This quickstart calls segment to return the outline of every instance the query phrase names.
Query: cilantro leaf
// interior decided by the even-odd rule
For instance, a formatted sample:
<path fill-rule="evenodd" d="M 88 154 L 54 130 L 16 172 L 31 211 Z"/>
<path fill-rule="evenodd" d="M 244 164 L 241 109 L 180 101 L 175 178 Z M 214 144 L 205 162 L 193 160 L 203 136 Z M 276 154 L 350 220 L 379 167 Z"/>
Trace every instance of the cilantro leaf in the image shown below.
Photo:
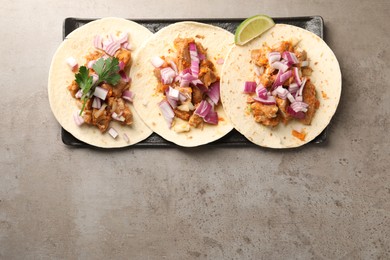
<path fill-rule="evenodd" d="M 118 84 L 118 83 L 121 78 L 119 74 L 119 60 L 114 57 L 110 57 L 106 59 L 100 58 L 93 66 L 94 71 L 98 74 L 99 78 L 97 85 L 102 82 L 105 82 L 109 84 L 114 85 Z"/>
<path fill-rule="evenodd" d="M 82 91 L 82 95 L 81 100 L 83 101 L 83 105 L 81 111 L 80 110 L 80 115 L 81 115 L 85 107 L 87 101 L 90 95 L 90 92 L 92 88 L 93 84 L 93 77 L 91 76 L 89 76 L 89 71 L 85 66 L 81 66 L 79 69 L 79 71 L 75 76 L 75 80 L 79 86 Z"/>

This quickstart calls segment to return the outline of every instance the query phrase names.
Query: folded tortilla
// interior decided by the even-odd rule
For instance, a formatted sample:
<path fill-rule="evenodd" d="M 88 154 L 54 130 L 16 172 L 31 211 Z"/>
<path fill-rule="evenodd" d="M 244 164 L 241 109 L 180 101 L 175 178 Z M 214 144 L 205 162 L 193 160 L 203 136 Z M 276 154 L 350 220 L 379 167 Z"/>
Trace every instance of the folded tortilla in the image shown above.
<path fill-rule="evenodd" d="M 340 99 L 342 82 L 340 68 L 337 59 L 332 51 L 322 39 L 316 35 L 306 30 L 294 26 L 282 24 L 278 24 L 256 39 L 243 46 L 233 46 L 227 55 L 221 76 L 221 98 L 224 108 L 234 127 L 250 141 L 260 146 L 274 148 L 287 148 L 298 147 L 309 142 L 319 135 L 328 125 L 336 110 Z M 243 87 L 246 81 L 253 81 L 255 78 L 255 70 L 254 65 L 251 61 L 251 51 L 260 48 L 265 44 L 271 46 L 285 40 L 295 39 L 299 41 L 298 46 L 307 52 L 307 55 L 310 60 L 310 67 L 314 70 L 310 77 L 311 81 L 315 86 L 320 105 L 312 121 L 311 125 L 304 125 L 297 120 L 293 120 L 286 125 L 282 123 L 275 127 L 269 127 L 255 122 L 253 115 L 246 112 L 247 103 L 246 103 L 248 95 L 243 93 Z M 302 131 L 302 129 L 307 133 L 304 142 L 292 135 L 292 130 Z"/>
<path fill-rule="evenodd" d="M 218 75 L 220 75 L 222 64 L 218 64 L 216 61 L 224 58 L 234 41 L 233 34 L 221 28 L 201 23 L 193 22 L 179 22 L 168 26 L 160 30 L 145 43 L 135 58 L 133 66 L 130 75 L 133 80 L 132 90 L 135 94 L 137 98 L 134 102 L 134 106 L 137 112 L 148 126 L 155 132 L 162 137 L 167 140 L 181 146 L 190 147 L 206 144 L 221 138 L 232 130 L 232 126 L 227 117 L 221 105 L 219 105 L 217 111 L 219 118 L 218 125 L 204 124 L 203 128 L 197 128 L 191 127 L 191 130 L 187 132 L 178 132 L 174 130 L 185 126 L 186 122 L 175 117 L 175 125 L 170 129 L 160 110 L 158 103 L 162 100 L 164 95 L 155 91 L 158 84 L 156 76 L 154 74 L 154 68 L 150 60 L 156 56 L 168 56 L 170 52 L 175 50 L 173 45 L 174 41 L 177 37 L 186 38 L 193 38 L 207 49 L 207 58 L 214 63 Z"/>
<path fill-rule="evenodd" d="M 134 22 L 125 19 L 108 17 L 91 22 L 77 29 L 68 35 L 58 48 L 53 57 L 49 73 L 48 86 L 48 92 L 51 109 L 55 117 L 62 127 L 79 140 L 94 146 L 104 148 L 125 147 L 139 142 L 147 138 L 153 132 L 142 122 L 130 103 L 129 106 L 133 114 L 133 124 L 130 126 L 123 126 L 117 122 L 111 121 L 110 126 L 114 128 L 119 134 L 116 139 L 110 136 L 108 132 L 101 133 L 97 127 L 85 124 L 78 126 L 74 123 L 73 114 L 78 108 L 76 104 L 76 99 L 72 97 L 67 88 L 75 78 L 75 74 L 71 70 L 65 60 L 69 57 L 75 57 L 80 66 L 85 63 L 85 56 L 94 50 L 93 41 L 96 35 L 106 36 L 112 33 L 125 32 L 129 32 L 129 40 L 132 50 L 132 57 L 134 57 L 138 51 L 141 44 L 151 36 L 154 35 L 148 29 Z M 128 142 L 123 134 L 129 138 Z"/>

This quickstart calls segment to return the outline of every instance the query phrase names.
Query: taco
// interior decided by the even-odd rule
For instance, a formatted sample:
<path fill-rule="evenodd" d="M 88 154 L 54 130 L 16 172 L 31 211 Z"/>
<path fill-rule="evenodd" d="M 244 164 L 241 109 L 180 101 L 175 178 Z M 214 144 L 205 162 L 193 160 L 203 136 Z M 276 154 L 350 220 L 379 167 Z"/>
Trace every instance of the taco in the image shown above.
<path fill-rule="evenodd" d="M 148 137 L 152 132 L 143 122 L 135 112 L 132 103 L 134 96 L 131 90 L 131 79 L 128 75 L 132 64 L 133 57 L 137 52 L 141 44 L 153 34 L 148 29 L 134 22 L 119 18 L 104 18 L 89 23 L 77 29 L 68 35 L 58 48 L 53 57 L 50 69 L 48 83 L 48 90 L 50 105 L 55 117 L 62 127 L 79 140 L 91 145 L 104 148 L 123 147 L 131 145 L 141 141 Z"/>
<path fill-rule="evenodd" d="M 221 99 L 224 107 L 234 127 L 250 141 L 260 146 L 274 148 L 283 148 L 298 147 L 309 142 L 319 135 L 327 126 L 335 112 L 339 102 L 341 93 L 341 74 L 338 62 L 333 52 L 321 38 L 306 30 L 290 25 L 278 24 L 256 39 L 243 46 L 233 46 L 226 58 L 221 77 Z"/>
<path fill-rule="evenodd" d="M 137 98 L 134 102 L 134 107 L 143 120 L 152 130 L 165 139 L 181 146 L 192 147 L 212 142 L 222 137 L 233 129 L 223 109 L 219 99 L 219 77 L 226 53 L 233 44 L 233 34 L 221 28 L 196 22 L 178 22 L 160 30 L 144 44 L 135 59 L 130 76 L 135 80 L 132 88 Z"/>

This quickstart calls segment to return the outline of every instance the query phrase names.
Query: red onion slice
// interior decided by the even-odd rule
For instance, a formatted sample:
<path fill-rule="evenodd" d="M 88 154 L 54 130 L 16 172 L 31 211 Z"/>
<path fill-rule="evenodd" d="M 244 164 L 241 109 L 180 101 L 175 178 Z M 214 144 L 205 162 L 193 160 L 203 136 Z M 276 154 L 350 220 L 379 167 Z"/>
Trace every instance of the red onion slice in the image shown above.
<path fill-rule="evenodd" d="M 214 104 L 218 104 L 220 97 L 220 83 L 221 82 L 217 81 L 213 83 L 212 83 L 209 88 L 208 92 L 206 92 L 206 94 L 211 100 Z"/>
<path fill-rule="evenodd" d="M 256 82 L 250 81 L 246 81 L 243 89 L 243 93 L 247 94 L 254 93 L 256 89 L 257 86 Z"/>
<path fill-rule="evenodd" d="M 202 100 L 199 104 L 194 113 L 203 118 L 209 113 L 212 108 L 212 105 L 208 102 L 204 100 Z"/>
<path fill-rule="evenodd" d="M 218 113 L 216 111 L 212 110 L 210 110 L 208 114 L 203 118 L 205 122 L 210 124 L 217 125 L 219 120 L 218 119 Z"/>
<path fill-rule="evenodd" d="M 111 127 L 108 131 L 108 132 L 111 136 L 112 137 L 115 139 L 117 138 L 118 134 L 118 133 L 115 129 Z"/>
<path fill-rule="evenodd" d="M 174 112 L 172 108 L 168 102 L 164 98 L 158 105 L 161 111 L 163 116 L 167 123 L 169 128 L 171 128 L 172 123 L 174 116 Z"/>
<path fill-rule="evenodd" d="M 255 97 L 257 96 L 253 97 L 254 100 L 267 105 L 272 105 L 276 104 L 276 100 L 274 96 L 267 96 L 267 98 L 266 99 L 259 97 Z"/>
<path fill-rule="evenodd" d="M 122 97 L 125 101 L 126 100 L 130 102 L 133 102 L 135 96 L 135 92 L 134 94 L 133 92 L 129 90 L 126 90 L 122 92 Z"/>
<path fill-rule="evenodd" d="M 280 61 L 281 57 L 281 54 L 278 52 L 270 52 L 269 54 L 268 52 L 268 57 L 269 65 L 270 65 L 275 62 L 278 61 Z"/>
<path fill-rule="evenodd" d="M 284 53 L 283 51 L 282 58 L 287 61 L 287 65 L 291 65 L 298 64 L 299 62 L 295 54 L 291 52 L 287 51 L 285 51 Z"/>
<path fill-rule="evenodd" d="M 154 67 L 157 68 L 161 67 L 164 63 L 164 60 L 159 57 L 160 56 L 155 56 L 151 58 L 151 62 Z"/>
<path fill-rule="evenodd" d="M 101 87 L 97 86 L 95 89 L 94 93 L 92 94 L 96 97 L 100 98 L 101 100 L 105 100 L 108 93 L 108 90 L 105 89 Z"/>
<path fill-rule="evenodd" d="M 93 108 L 100 109 L 101 107 L 101 99 L 97 97 L 94 97 L 93 99 L 92 106 Z"/>
<path fill-rule="evenodd" d="M 73 114 L 74 121 L 78 127 L 79 126 L 80 126 L 85 122 L 83 117 L 81 116 L 80 115 L 80 110 L 76 111 Z"/>

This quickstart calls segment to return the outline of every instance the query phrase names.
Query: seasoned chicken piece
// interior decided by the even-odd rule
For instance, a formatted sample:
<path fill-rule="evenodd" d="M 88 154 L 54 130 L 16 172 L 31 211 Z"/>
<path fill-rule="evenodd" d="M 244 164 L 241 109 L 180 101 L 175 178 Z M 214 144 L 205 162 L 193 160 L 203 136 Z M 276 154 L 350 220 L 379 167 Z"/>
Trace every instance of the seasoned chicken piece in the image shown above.
<path fill-rule="evenodd" d="M 203 83 L 206 88 L 207 88 L 213 83 L 216 81 L 217 81 L 217 76 L 216 76 L 214 64 L 210 61 L 208 60 L 202 60 L 200 64 L 199 74 L 199 78 Z"/>
<path fill-rule="evenodd" d="M 279 115 L 282 120 L 284 124 L 287 124 L 290 118 L 290 117 L 287 111 L 287 106 L 288 108 L 289 103 L 288 99 L 282 99 L 278 97 L 276 97 L 276 103 L 278 107 L 279 110 L 278 111 Z"/>
<path fill-rule="evenodd" d="M 112 92 L 113 96 L 118 98 L 123 96 L 122 95 L 123 91 L 124 91 L 129 88 L 129 84 L 122 80 L 120 80 L 119 83 L 112 88 Z"/>
<path fill-rule="evenodd" d="M 71 84 L 68 86 L 68 90 L 69 90 L 72 97 L 75 98 L 76 93 L 78 92 L 80 88 L 79 87 L 79 86 L 75 80 L 73 80 Z"/>
<path fill-rule="evenodd" d="M 198 87 L 194 86 L 192 89 L 192 103 L 195 105 L 199 103 L 203 100 L 203 93 Z"/>
<path fill-rule="evenodd" d="M 116 103 L 116 109 L 112 112 L 114 112 L 119 115 L 121 115 L 125 118 L 125 122 L 122 122 L 127 125 L 131 125 L 133 121 L 133 116 L 131 111 L 128 106 L 127 106 L 125 101 L 121 98 L 117 98 L 115 99 Z"/>
<path fill-rule="evenodd" d="M 98 128 L 102 133 L 106 131 L 108 127 L 111 120 L 111 116 L 107 110 L 102 110 L 101 113 L 100 112 L 98 116 L 93 115 L 98 111 L 100 111 L 97 109 L 93 109 L 92 116 L 92 124 L 98 127 Z"/>
<path fill-rule="evenodd" d="M 191 59 L 189 49 L 189 43 L 194 42 L 194 40 L 190 38 L 176 38 L 174 41 L 174 47 L 176 48 L 177 52 L 177 62 L 178 60 L 177 66 L 179 71 L 181 71 L 187 68 L 190 68 L 191 64 Z"/>
<path fill-rule="evenodd" d="M 197 128 L 201 127 L 203 124 L 203 118 L 202 118 L 199 116 L 195 114 L 192 114 L 192 115 L 189 120 L 189 124 L 194 127 Z"/>
<path fill-rule="evenodd" d="M 121 48 L 115 53 L 114 57 L 118 58 L 119 62 L 121 62 L 122 61 L 127 67 L 130 63 L 131 59 L 131 52 L 129 50 L 122 48 Z"/>
<path fill-rule="evenodd" d="M 125 119 L 125 122 L 123 122 L 127 125 L 131 125 L 133 122 L 133 116 L 131 111 L 129 107 L 125 103 L 125 107 L 123 111 L 122 115 Z"/>
<path fill-rule="evenodd" d="M 188 121 L 191 115 L 191 112 L 187 111 L 183 111 L 178 109 L 174 109 L 174 112 L 175 116 L 183 120 Z"/>
<path fill-rule="evenodd" d="M 294 52 L 294 47 L 291 41 L 283 41 L 278 44 L 278 45 L 273 47 L 272 50 L 273 51 L 283 53 L 285 51 Z"/>
<path fill-rule="evenodd" d="M 265 105 L 261 103 L 257 102 L 253 102 L 255 103 L 252 103 L 250 107 L 251 107 L 252 113 L 254 117 L 256 122 L 260 123 L 266 126 L 274 126 L 278 125 L 279 121 L 278 116 L 277 118 L 278 107 L 275 105 Z"/>
<path fill-rule="evenodd" d="M 256 49 L 251 51 L 251 59 L 254 64 L 260 67 L 268 65 L 268 60 L 267 53 L 271 50 L 267 47 L 262 47 L 264 48 Z"/>
<path fill-rule="evenodd" d="M 89 61 L 97 60 L 103 56 L 105 55 L 105 53 L 100 51 L 95 50 L 97 51 L 92 52 L 85 56 L 86 62 L 85 64 L 88 64 Z"/>
<path fill-rule="evenodd" d="M 271 87 L 276 79 L 276 76 L 278 76 L 271 73 L 270 75 L 268 72 L 272 71 L 267 69 L 260 77 L 260 81 L 263 86 L 267 88 Z"/>
<path fill-rule="evenodd" d="M 303 51 L 295 50 L 294 55 L 295 53 L 295 55 L 299 61 L 300 62 L 307 60 L 307 55 L 306 51 L 302 50 Z"/>
<path fill-rule="evenodd" d="M 319 106 L 319 101 L 316 96 L 316 90 L 314 85 L 308 80 L 305 85 L 303 91 L 302 95 L 303 97 L 303 102 L 307 103 L 308 105 L 308 109 L 306 113 L 305 114 L 305 118 L 300 120 L 303 124 L 308 125 L 310 125 L 313 117 L 315 113 Z"/>

